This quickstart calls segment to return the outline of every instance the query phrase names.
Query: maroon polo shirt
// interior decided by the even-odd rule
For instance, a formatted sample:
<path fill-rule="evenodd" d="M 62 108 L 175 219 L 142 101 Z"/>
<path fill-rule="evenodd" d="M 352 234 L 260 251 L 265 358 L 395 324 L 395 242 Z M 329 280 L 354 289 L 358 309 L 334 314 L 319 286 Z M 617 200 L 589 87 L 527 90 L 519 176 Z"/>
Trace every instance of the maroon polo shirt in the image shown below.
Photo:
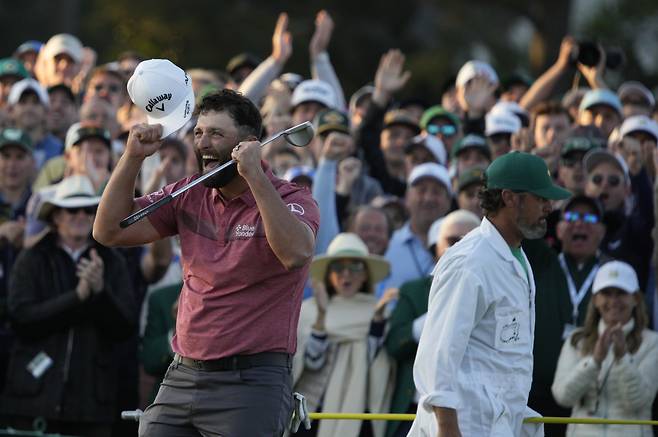
<path fill-rule="evenodd" d="M 180 234 L 183 285 L 179 300 L 175 335 L 172 341 L 173 350 L 183 356 L 201 360 L 215 359 L 238 354 L 252 354 L 267 351 L 295 353 L 296 348 L 296 334 L 304 286 L 311 260 L 302 267 L 287 271 L 272 251 L 266 238 L 263 222 L 254 198 L 250 190 L 229 201 L 216 189 L 210 189 L 198 184 L 147 217 L 162 237 Z M 309 190 L 275 177 L 267 166 L 263 164 L 267 176 L 283 200 L 297 219 L 305 223 L 317 234 L 319 223 L 319 210 Z M 137 199 L 137 204 L 142 208 L 177 190 L 198 176 L 193 176 L 167 186 L 159 191 Z"/>

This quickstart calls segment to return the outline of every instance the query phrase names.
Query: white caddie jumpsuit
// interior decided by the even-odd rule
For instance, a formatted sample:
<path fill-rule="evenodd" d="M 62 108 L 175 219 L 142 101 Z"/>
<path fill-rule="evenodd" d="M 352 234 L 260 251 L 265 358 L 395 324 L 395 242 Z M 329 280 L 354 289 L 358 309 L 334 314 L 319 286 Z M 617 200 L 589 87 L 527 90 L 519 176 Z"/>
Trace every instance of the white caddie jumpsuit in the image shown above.
<path fill-rule="evenodd" d="M 532 381 L 535 287 L 531 267 L 526 258 L 527 274 L 495 227 L 485 217 L 481 224 L 443 255 L 434 270 L 434 277 L 430 292 L 428 314 L 422 333 L 414 366 L 414 380 L 421 397 L 417 412 L 409 437 L 437 437 L 438 425 L 432 406 L 438 406 L 456 409 L 461 433 L 464 437 L 480 437 L 543 436 L 543 425 L 523 424 L 523 418 L 539 415 L 526 406 Z"/>

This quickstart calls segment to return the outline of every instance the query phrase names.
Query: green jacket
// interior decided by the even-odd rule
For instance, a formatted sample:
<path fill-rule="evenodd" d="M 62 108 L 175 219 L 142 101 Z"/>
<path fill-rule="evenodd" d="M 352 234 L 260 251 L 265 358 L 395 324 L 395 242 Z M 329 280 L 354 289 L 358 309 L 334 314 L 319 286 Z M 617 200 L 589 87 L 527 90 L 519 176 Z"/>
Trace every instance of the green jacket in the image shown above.
<path fill-rule="evenodd" d="M 172 307 L 179 295 L 182 284 L 176 284 L 153 291 L 149 298 L 148 305 L 147 322 L 141 344 L 140 359 L 146 373 L 159 378 L 153 389 L 151 401 L 157 392 L 160 382 L 173 358 L 173 353 L 171 349 L 169 334 L 175 327 L 175 321 L 172 314 Z"/>
<path fill-rule="evenodd" d="M 397 363 L 397 374 L 394 392 L 390 409 L 391 413 L 406 413 L 413 402 L 416 389 L 413 380 L 413 367 L 418 345 L 412 334 L 413 321 L 427 312 L 428 306 L 428 299 L 432 277 L 428 277 L 408 282 L 401 286 L 398 301 L 389 321 L 389 330 L 385 342 L 385 347 L 389 354 Z M 393 436 L 400 422 L 392 421 L 387 425 L 386 436 Z"/>
<path fill-rule="evenodd" d="M 557 363 L 563 343 L 562 337 L 566 324 L 572 324 L 572 305 L 565 275 L 560 265 L 557 254 L 541 239 L 523 241 L 523 248 L 528 258 L 534 274 L 536 287 L 536 309 L 533 380 L 529 404 L 542 404 L 546 402 L 554 402 L 551 391 L 551 387 L 554 377 Z M 580 288 L 596 263 L 601 260 L 594 256 L 579 269 L 571 256 L 565 255 L 565 261 L 574 281 L 576 289 Z M 577 325 L 582 327 L 591 295 L 591 288 L 579 305 Z"/>

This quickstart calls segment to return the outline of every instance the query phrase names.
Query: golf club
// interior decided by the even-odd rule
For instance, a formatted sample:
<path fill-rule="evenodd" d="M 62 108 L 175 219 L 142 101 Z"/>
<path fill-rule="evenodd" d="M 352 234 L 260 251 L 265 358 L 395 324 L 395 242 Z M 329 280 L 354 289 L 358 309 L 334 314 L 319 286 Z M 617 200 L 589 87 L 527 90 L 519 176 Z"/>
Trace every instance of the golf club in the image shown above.
<path fill-rule="evenodd" d="M 201 182 L 211 177 L 230 165 L 236 162 L 232 159 L 231 160 L 199 177 L 176 191 L 145 207 L 122 220 L 119 224 L 121 228 L 125 228 L 131 225 L 145 217 L 162 206 L 170 202 L 176 197 Z M 303 147 L 309 144 L 314 134 L 314 130 L 312 124 L 307 121 L 298 125 L 291 127 L 276 134 L 261 143 L 261 147 L 270 143 L 283 136 L 288 143 L 297 147 Z"/>

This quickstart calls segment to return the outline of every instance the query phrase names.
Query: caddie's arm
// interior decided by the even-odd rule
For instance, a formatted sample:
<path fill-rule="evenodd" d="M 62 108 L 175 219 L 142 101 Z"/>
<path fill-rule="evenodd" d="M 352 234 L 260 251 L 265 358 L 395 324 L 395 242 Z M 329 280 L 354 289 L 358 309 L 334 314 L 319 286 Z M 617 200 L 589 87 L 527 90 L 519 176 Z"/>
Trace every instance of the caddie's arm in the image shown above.
<path fill-rule="evenodd" d="M 239 143 L 237 150 L 233 148 L 232 157 L 238 164 L 237 168 L 239 173 L 247 182 L 255 199 L 258 208 L 263 221 L 267 240 L 274 253 L 287 270 L 302 266 L 313 256 L 315 241 L 314 233 L 309 226 L 297 219 L 284 203 L 280 196 L 266 175 L 261 165 L 260 143 L 256 141 L 246 141 Z"/>
<path fill-rule="evenodd" d="M 162 238 L 158 232 L 148 220 L 143 219 L 124 229 L 120 228 L 119 222 L 129 215 L 140 209 L 134 199 L 134 192 L 137 176 L 144 159 L 157 151 L 161 144 L 160 137 L 162 130 L 161 125 L 152 125 L 140 124 L 131 128 L 125 150 L 111 176 L 102 196 L 94 223 L 93 230 L 93 239 L 106 246 L 133 246 L 149 243 Z"/>

